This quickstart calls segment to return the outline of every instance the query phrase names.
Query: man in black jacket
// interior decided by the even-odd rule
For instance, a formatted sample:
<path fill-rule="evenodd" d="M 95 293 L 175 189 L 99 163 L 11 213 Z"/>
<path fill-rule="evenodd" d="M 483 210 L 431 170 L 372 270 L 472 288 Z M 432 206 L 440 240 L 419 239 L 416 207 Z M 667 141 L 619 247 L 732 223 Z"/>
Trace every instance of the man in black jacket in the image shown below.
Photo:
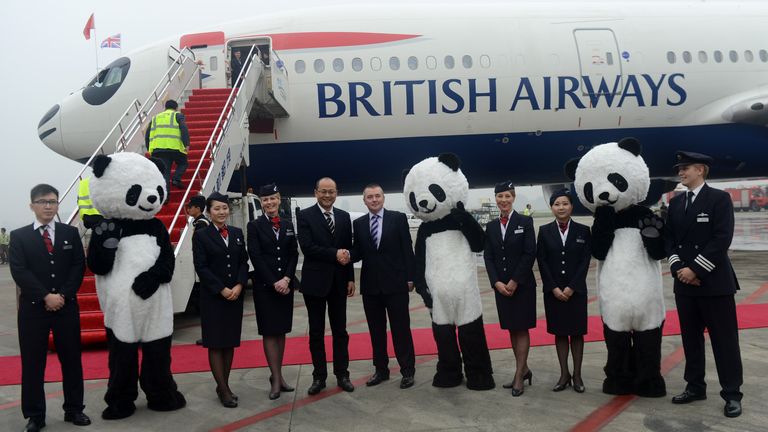
<path fill-rule="evenodd" d="M 384 209 L 385 194 L 379 184 L 370 184 L 363 190 L 363 200 L 370 213 L 354 220 L 354 238 L 351 256 L 353 262 L 363 260 L 360 287 L 371 339 L 375 372 L 365 385 L 373 386 L 389 379 L 386 327 L 389 316 L 394 348 L 401 370 L 402 377 L 400 387 L 409 388 L 414 384 L 415 362 L 414 346 L 410 326 L 409 309 L 409 291 L 413 291 L 414 256 L 409 227 L 406 217 L 403 213 Z"/>
<path fill-rule="evenodd" d="M 725 400 L 724 415 L 728 417 L 737 417 L 742 413 L 740 387 L 743 382 L 742 366 L 738 336 L 738 328 L 734 295 L 739 286 L 728 256 L 728 251 L 734 232 L 734 218 L 732 201 L 726 192 L 711 188 L 705 182 L 712 159 L 708 156 L 697 153 L 679 151 L 676 167 L 682 185 L 688 189 L 686 193 L 678 195 L 670 201 L 667 220 L 665 241 L 671 273 L 674 278 L 674 291 L 681 329 L 681 336 L 686 359 L 684 378 L 687 384 L 683 393 L 672 398 L 674 404 L 684 404 L 706 398 L 704 328 L 709 332 L 721 388 L 720 396 Z"/>
<path fill-rule="evenodd" d="M 348 365 L 349 361 L 348 347 L 349 337 L 346 330 L 346 299 L 354 294 L 355 288 L 353 267 L 349 262 L 350 258 L 349 251 L 352 245 L 351 223 L 349 213 L 334 207 L 338 191 L 334 180 L 326 177 L 318 180 L 314 189 L 317 204 L 301 211 L 297 216 L 298 232 L 298 240 L 304 256 L 301 287 L 308 313 L 309 329 L 309 346 L 314 366 L 313 381 L 307 392 L 312 395 L 319 393 L 325 386 L 327 371 L 324 341 L 325 327 L 325 310 L 327 305 L 333 341 L 333 371 L 339 387 L 348 392 L 354 391 L 354 387 L 349 379 Z"/>
<path fill-rule="evenodd" d="M 35 432 L 45 427 L 46 406 L 44 388 L 44 376 L 48 344 L 49 331 L 53 332 L 54 341 L 62 370 L 65 420 L 80 426 L 90 425 L 91 421 L 83 412 L 83 374 L 81 358 L 79 309 L 76 296 L 83 279 L 85 263 L 82 243 L 77 228 L 53 221 L 58 211 L 58 191 L 50 185 L 40 183 L 31 190 L 31 208 L 35 215 L 35 223 L 12 231 L 10 242 L 10 268 L 12 276 L 19 289 L 18 310 L 18 331 L 22 365 L 22 414 L 29 419 L 25 431 Z"/>

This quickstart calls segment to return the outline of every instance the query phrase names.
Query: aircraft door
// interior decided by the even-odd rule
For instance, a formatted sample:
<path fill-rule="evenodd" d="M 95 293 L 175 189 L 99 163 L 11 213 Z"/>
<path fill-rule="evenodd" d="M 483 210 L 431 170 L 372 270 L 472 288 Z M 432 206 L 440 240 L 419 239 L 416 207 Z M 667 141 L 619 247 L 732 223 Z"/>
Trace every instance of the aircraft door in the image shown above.
<path fill-rule="evenodd" d="M 620 52 L 614 32 L 610 29 L 575 29 L 574 34 L 578 56 L 582 83 L 581 88 L 584 95 L 590 95 L 589 87 L 584 84 L 584 76 L 589 77 L 593 92 L 597 94 L 600 81 L 604 79 L 607 84 L 607 88 L 614 94 L 619 94 L 623 88 L 623 75 Z"/>
<path fill-rule="evenodd" d="M 223 32 L 207 32 L 205 33 L 188 34 L 181 37 L 180 44 L 181 49 L 187 47 L 195 54 L 195 58 L 201 65 L 201 79 L 203 88 L 223 88 L 227 87 L 227 68 L 225 60 L 225 38 Z"/>

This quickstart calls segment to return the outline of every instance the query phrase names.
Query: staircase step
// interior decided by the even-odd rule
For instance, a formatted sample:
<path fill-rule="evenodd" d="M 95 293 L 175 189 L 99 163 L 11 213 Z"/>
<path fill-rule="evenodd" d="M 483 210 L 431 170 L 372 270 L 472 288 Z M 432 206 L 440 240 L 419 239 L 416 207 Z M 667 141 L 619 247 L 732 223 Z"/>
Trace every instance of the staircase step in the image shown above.
<path fill-rule="evenodd" d="M 199 89 L 193 89 L 193 96 L 202 95 L 224 94 L 229 95 L 232 89 L 230 88 L 203 88 Z"/>
<path fill-rule="evenodd" d="M 81 325 L 81 329 L 104 329 L 104 317 L 103 312 L 99 311 L 85 312 L 81 311 L 80 316 Z"/>
<path fill-rule="evenodd" d="M 223 106 L 218 107 L 201 107 L 193 108 L 186 107 L 181 110 L 185 116 L 204 115 L 216 115 L 218 119 L 218 117 L 221 113 Z"/>
<path fill-rule="evenodd" d="M 210 95 L 195 95 L 191 96 L 187 103 L 192 102 L 219 102 L 224 105 L 229 98 L 229 94 L 212 94 Z"/>
<path fill-rule="evenodd" d="M 197 116 L 194 116 L 195 120 L 193 121 L 187 121 L 187 126 L 190 130 L 197 129 L 208 129 L 213 130 L 217 123 L 216 119 L 208 120 L 198 120 Z"/>
<path fill-rule="evenodd" d="M 98 296 L 94 293 L 88 293 L 84 294 L 78 293 L 77 298 L 78 303 L 81 313 L 86 312 L 96 312 L 100 311 L 100 305 L 98 300 Z"/>
<path fill-rule="evenodd" d="M 95 283 L 95 276 L 91 275 L 92 276 L 85 276 L 78 292 L 78 294 L 96 294 Z"/>
<path fill-rule="evenodd" d="M 214 108 L 220 110 L 222 110 L 224 106 L 224 101 L 218 102 L 220 101 L 190 101 L 185 104 L 185 109 L 209 108 Z"/>

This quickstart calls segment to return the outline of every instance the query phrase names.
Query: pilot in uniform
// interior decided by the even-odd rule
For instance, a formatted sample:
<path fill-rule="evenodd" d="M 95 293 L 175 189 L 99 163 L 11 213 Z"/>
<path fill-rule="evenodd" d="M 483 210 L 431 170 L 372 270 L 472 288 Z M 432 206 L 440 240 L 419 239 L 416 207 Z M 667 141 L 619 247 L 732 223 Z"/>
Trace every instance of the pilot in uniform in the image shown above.
<path fill-rule="evenodd" d="M 683 185 L 687 187 L 687 192 L 674 197 L 669 204 L 666 235 L 666 247 L 671 273 L 674 278 L 674 293 L 681 329 L 681 335 L 686 361 L 684 378 L 687 383 L 685 391 L 671 399 L 676 405 L 706 399 L 704 329 L 708 329 L 721 388 L 720 396 L 725 400 L 724 415 L 728 417 L 737 417 L 742 413 L 740 387 L 743 381 L 734 295 L 739 286 L 728 256 L 728 250 L 734 233 L 734 216 L 731 198 L 726 192 L 709 187 L 705 182 L 712 160 L 709 156 L 697 153 L 678 151 L 675 167 Z"/>

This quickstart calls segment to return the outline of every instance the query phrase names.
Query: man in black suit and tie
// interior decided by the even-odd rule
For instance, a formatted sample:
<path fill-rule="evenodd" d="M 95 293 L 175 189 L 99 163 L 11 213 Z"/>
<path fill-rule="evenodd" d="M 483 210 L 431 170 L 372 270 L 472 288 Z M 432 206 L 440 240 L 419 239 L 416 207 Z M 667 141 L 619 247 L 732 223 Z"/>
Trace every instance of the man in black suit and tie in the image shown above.
<path fill-rule="evenodd" d="M 409 227 L 406 216 L 402 213 L 384 209 L 384 192 L 379 184 L 370 184 L 364 188 L 363 200 L 370 213 L 354 220 L 354 238 L 351 258 L 353 262 L 363 260 L 360 283 L 360 291 L 363 297 L 363 304 L 370 332 L 375 372 L 365 385 L 373 386 L 389 379 L 387 344 L 387 314 L 389 317 L 394 348 L 401 370 L 402 377 L 400 387 L 404 389 L 414 385 L 415 361 L 414 347 L 410 326 L 409 309 L 409 291 L 413 291 L 414 256 Z"/>
<path fill-rule="evenodd" d="M 710 337 L 721 388 L 720 396 L 725 400 L 724 415 L 728 417 L 737 417 L 742 413 L 740 387 L 743 383 L 742 365 L 738 337 L 738 328 L 734 295 L 739 286 L 728 256 L 728 251 L 734 232 L 734 218 L 732 201 L 726 192 L 711 188 L 705 183 L 712 160 L 709 156 L 697 153 L 679 151 L 676 167 L 682 185 L 688 189 L 686 193 L 678 195 L 670 201 L 666 228 L 666 246 L 671 273 L 674 278 L 674 291 L 681 329 L 681 335 L 686 361 L 684 376 L 687 385 L 683 393 L 673 397 L 672 402 L 676 404 L 685 404 L 693 401 L 706 399 L 704 330 L 708 330 Z"/>
<path fill-rule="evenodd" d="M 22 410 L 24 417 L 29 419 L 25 431 L 35 432 L 45 427 L 46 406 L 44 388 L 44 376 L 47 352 L 49 331 L 53 332 L 54 341 L 62 370 L 65 420 L 79 426 L 89 425 L 91 421 L 83 412 L 83 375 L 81 359 L 79 309 L 76 296 L 83 279 L 85 262 L 82 243 L 77 228 L 53 221 L 58 211 L 58 191 L 50 185 L 40 183 L 31 190 L 31 207 L 36 219 L 33 224 L 15 230 L 11 233 L 10 246 L 10 267 L 12 276 L 19 289 L 18 310 L 18 329 L 22 368 Z"/>
<path fill-rule="evenodd" d="M 348 213 L 333 206 L 337 196 L 337 188 L 334 180 L 326 177 L 317 181 L 314 192 L 317 200 L 317 204 L 301 211 L 297 216 L 298 232 L 298 240 L 304 256 L 301 289 L 308 312 L 309 328 L 309 346 L 314 366 L 313 381 L 307 392 L 312 395 L 319 393 L 325 386 L 327 371 L 324 341 L 325 325 L 325 310 L 327 305 L 333 341 L 333 371 L 339 387 L 348 392 L 354 391 L 354 387 L 349 379 L 348 366 L 349 362 L 348 345 L 349 339 L 346 329 L 346 298 L 354 295 L 355 288 L 353 267 L 349 262 L 349 250 L 352 245 L 351 221 Z"/>

